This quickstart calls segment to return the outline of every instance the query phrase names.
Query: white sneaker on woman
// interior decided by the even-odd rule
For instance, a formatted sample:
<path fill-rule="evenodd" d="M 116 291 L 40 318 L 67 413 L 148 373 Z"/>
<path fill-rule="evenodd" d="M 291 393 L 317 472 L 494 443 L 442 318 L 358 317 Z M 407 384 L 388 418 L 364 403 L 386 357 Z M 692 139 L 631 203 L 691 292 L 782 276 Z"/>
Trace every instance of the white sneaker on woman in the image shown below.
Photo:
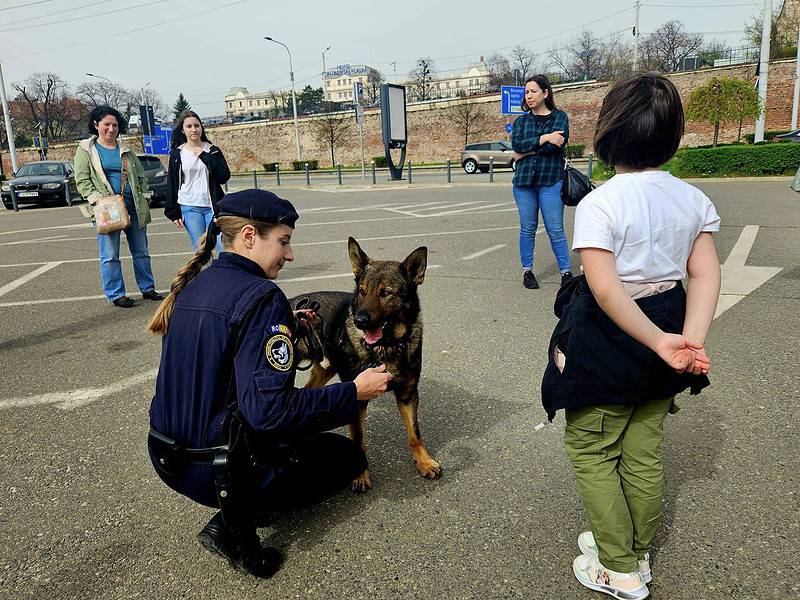
<path fill-rule="evenodd" d="M 598 557 L 598 553 L 595 541 L 591 531 L 582 532 L 578 537 L 578 546 L 582 553 L 591 556 Z M 649 553 L 646 553 L 644 560 L 638 560 L 638 566 L 639 572 L 643 579 L 644 583 L 648 584 L 652 582 L 652 577 L 649 559 Z"/>
<path fill-rule="evenodd" d="M 578 581 L 587 588 L 610 595 L 620 600 L 642 600 L 648 597 L 649 591 L 638 570 L 630 573 L 615 572 L 604 567 L 595 556 L 581 554 L 573 560 L 573 571 Z"/>

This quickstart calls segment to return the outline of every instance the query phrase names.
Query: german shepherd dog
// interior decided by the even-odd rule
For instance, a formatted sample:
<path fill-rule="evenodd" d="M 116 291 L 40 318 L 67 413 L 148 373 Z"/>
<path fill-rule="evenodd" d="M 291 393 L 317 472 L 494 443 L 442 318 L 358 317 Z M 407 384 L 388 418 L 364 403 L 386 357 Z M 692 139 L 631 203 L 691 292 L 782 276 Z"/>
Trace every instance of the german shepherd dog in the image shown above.
<path fill-rule="evenodd" d="M 355 279 L 355 292 L 315 292 L 290 299 L 293 310 L 304 297 L 311 303 L 315 301 L 321 305 L 311 327 L 310 340 L 301 338 L 297 344 L 297 353 L 301 360 L 311 360 L 311 374 L 306 387 L 322 387 L 337 373 L 342 381 L 352 381 L 365 367 L 383 363 L 393 376 L 389 387 L 394 393 L 416 467 L 423 477 L 434 478 L 442 472 L 439 464 L 431 458 L 421 437 L 418 420 L 418 386 L 422 363 L 422 325 L 417 287 L 423 283 L 427 262 L 427 247 L 416 248 L 403 262 L 371 260 L 351 236 L 348 241 L 348 251 Z M 350 425 L 351 439 L 365 451 L 364 426 L 366 415 L 366 402 L 360 412 L 358 421 Z M 373 485 L 366 470 L 352 484 L 353 491 L 365 492 Z"/>

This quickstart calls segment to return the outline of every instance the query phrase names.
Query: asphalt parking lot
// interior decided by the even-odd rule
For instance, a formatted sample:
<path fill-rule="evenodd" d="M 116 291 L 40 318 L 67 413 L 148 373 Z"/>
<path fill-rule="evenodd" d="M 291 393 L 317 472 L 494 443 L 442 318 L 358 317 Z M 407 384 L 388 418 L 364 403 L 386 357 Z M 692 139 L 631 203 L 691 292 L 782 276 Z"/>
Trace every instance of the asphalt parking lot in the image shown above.
<path fill-rule="evenodd" d="M 543 287 L 535 291 L 523 289 L 517 254 L 518 219 L 507 181 L 450 186 L 424 181 L 377 189 L 333 186 L 311 190 L 282 186 L 280 193 L 294 202 L 301 216 L 293 241 L 296 258 L 277 280 L 288 296 L 319 289 L 349 290 L 353 284 L 345 243 L 352 234 L 371 257 L 401 259 L 421 244 L 429 247 L 428 270 L 421 292 L 425 333 L 420 415 L 422 435 L 445 471 L 439 480 L 422 480 L 414 468 L 393 398 L 374 400 L 366 425 L 373 490 L 357 497 L 346 491 L 320 506 L 288 516 L 260 531 L 263 540 L 286 553 L 285 566 L 271 581 L 259 581 L 231 571 L 193 539 L 212 513 L 171 492 L 153 473 L 146 451 L 147 416 L 161 344 L 143 330 L 156 305 L 145 301 L 127 311 L 105 303 L 99 279 L 95 236 L 76 206 L 0 212 L 0 355 L 3 367 L 0 418 L 0 598 L 597 598 L 574 580 L 570 566 L 585 522 L 575 482 L 561 444 L 564 415 L 547 425 L 538 390 L 554 320 L 552 305 L 560 278 L 545 233 L 539 230 L 535 271 Z M 709 340 L 712 386 L 697 397 L 680 397 L 681 412 L 667 421 L 664 523 L 654 543 L 652 599 L 800 598 L 796 543 L 800 536 L 800 489 L 798 344 L 800 335 L 800 195 L 790 190 L 788 177 L 775 179 L 696 182 L 716 203 L 724 224 L 716 239 L 723 266 L 723 298 Z M 158 290 L 165 290 L 190 255 L 188 238 L 155 210 L 149 238 Z M 139 300 L 129 257 L 123 260 L 128 293 Z M 564 216 L 571 239 L 572 208 Z"/>

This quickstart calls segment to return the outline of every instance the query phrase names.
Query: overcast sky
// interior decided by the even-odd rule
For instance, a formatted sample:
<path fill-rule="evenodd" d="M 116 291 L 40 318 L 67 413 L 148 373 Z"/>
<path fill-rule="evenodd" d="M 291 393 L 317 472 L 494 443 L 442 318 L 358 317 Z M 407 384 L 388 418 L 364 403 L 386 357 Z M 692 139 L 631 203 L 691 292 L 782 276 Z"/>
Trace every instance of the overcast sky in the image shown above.
<path fill-rule="evenodd" d="M 0 0 L 0 55 L 7 87 L 37 71 L 53 71 L 74 86 L 86 79 L 85 72 L 100 74 L 128 88 L 138 89 L 149 83 L 170 107 L 181 90 L 200 116 L 224 115 L 224 94 L 233 86 L 245 86 L 252 92 L 289 87 L 288 58 L 285 49 L 262 38 L 268 35 L 285 43 L 291 51 L 298 90 L 306 85 L 321 86 L 322 50 L 331 45 L 326 55 L 327 69 L 346 63 L 365 63 L 382 71 L 389 82 L 394 78 L 391 62 L 397 60 L 397 77 L 405 76 L 419 56 L 431 56 L 440 72 L 453 72 L 495 52 L 505 53 L 518 43 L 539 54 L 539 66 L 544 68 L 549 47 L 566 44 L 584 28 L 602 36 L 627 29 L 626 38 L 635 19 L 632 0 L 580 0 L 537 2 L 469 0 L 449 1 L 416 0 L 348 3 L 312 0 L 270 2 L 259 0 Z M 764 3 L 751 0 L 652 0 L 641 5 L 640 24 L 643 36 L 671 18 L 681 20 L 689 31 L 703 33 L 706 40 L 721 39 L 734 46 L 743 45 L 743 25 L 761 12 Z"/>

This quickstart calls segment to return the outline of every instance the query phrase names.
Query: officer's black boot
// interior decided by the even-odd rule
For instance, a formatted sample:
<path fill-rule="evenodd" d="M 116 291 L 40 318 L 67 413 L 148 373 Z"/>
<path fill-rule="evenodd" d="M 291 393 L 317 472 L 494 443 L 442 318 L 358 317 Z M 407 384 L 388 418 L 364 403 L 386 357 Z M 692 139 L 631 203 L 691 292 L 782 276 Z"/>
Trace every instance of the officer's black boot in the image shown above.
<path fill-rule="evenodd" d="M 241 528 L 230 527 L 223 519 L 222 512 L 218 512 L 198 534 L 198 541 L 207 549 L 225 558 L 234 569 L 245 571 L 257 577 L 264 578 L 269 578 L 279 569 L 281 562 L 281 555 L 275 548 L 262 546 L 254 527 L 246 532 Z"/>

